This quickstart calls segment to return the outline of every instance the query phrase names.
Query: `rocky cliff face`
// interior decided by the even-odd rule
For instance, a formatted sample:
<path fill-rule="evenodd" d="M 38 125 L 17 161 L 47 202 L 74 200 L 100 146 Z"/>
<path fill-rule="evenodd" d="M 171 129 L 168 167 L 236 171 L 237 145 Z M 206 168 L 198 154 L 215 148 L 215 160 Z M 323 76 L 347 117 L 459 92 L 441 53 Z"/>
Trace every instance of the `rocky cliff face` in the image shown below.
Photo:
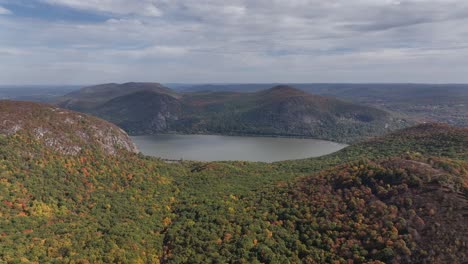
<path fill-rule="evenodd" d="M 42 143 L 48 147 L 63 154 L 70 155 L 76 155 L 86 148 L 98 149 L 107 154 L 114 155 L 121 149 L 132 152 L 137 152 L 138 150 L 126 133 L 121 129 L 110 123 L 100 119 L 49 105 L 36 103 L 15 101 L 0 101 L 0 134 L 7 136 L 12 136 L 16 135 L 29 137 Z"/>

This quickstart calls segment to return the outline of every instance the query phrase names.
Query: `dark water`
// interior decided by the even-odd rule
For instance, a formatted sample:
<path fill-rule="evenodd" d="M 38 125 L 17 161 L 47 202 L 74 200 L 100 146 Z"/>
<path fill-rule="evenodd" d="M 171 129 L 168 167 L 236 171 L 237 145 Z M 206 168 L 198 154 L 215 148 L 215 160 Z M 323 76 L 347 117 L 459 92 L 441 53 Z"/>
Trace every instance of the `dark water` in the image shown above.
<path fill-rule="evenodd" d="M 257 137 L 221 136 L 217 135 L 151 135 L 147 136 L 139 136 L 131 137 L 141 152 L 146 155 L 176 160 L 182 159 L 186 160 L 209 161 L 237 160 L 270 162 L 277 161 L 322 156 L 339 150 L 345 147 L 346 145 L 328 141 L 309 139 Z"/>

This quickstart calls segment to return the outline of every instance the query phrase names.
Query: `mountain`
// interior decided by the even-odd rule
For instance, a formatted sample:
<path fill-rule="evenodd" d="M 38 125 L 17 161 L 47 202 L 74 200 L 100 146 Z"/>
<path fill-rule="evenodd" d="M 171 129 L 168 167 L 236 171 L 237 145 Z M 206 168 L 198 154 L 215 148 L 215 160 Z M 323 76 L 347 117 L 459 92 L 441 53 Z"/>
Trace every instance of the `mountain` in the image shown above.
<path fill-rule="evenodd" d="M 147 91 L 151 91 L 163 94 L 175 94 L 173 91 L 158 83 L 140 83 L 131 82 L 122 84 L 111 83 L 85 87 L 73 92 L 67 94 L 59 99 L 58 100 L 57 104 L 62 107 L 78 111 L 83 111 L 97 106 L 105 102 L 114 98 L 130 94 L 136 92 Z"/>
<path fill-rule="evenodd" d="M 466 234 L 468 234 L 466 210 L 466 182 L 468 175 L 464 170 L 468 167 L 466 162 L 461 165 L 455 162 L 442 159 L 400 157 L 376 161 L 364 161 L 345 164 L 304 178 L 285 188 L 277 188 L 264 194 L 257 207 L 268 207 L 269 213 L 265 220 L 270 219 L 272 226 L 268 228 L 272 233 L 291 236 L 298 240 L 288 240 L 283 248 L 270 247 L 270 251 L 264 248 L 262 262 L 274 261 L 282 250 L 284 255 L 292 252 L 288 248 L 297 248 L 296 258 L 305 262 L 329 263 L 333 261 L 361 263 L 371 260 L 381 263 L 461 263 L 466 257 Z"/>
<path fill-rule="evenodd" d="M 468 84 L 425 84 L 403 83 L 390 83 L 386 84 L 380 83 L 297 83 L 291 85 L 304 91 L 310 93 L 325 96 L 329 96 L 358 104 L 362 104 L 394 112 L 402 113 L 418 121 L 433 122 L 443 122 L 459 126 L 468 127 L 468 103 Z M 188 92 L 205 91 L 254 92 L 269 88 L 275 84 L 242 84 L 182 85 L 170 84 L 169 87 L 174 87 L 179 91 Z"/>
<path fill-rule="evenodd" d="M 54 106 L 45 104 L 28 102 L 0 100 L 0 135 L 11 137 L 12 136 L 29 138 L 41 142 L 49 148 L 64 154 L 69 154 L 76 155 L 85 150 L 97 148 L 109 154 L 114 154 L 120 149 L 134 152 L 138 151 L 135 146 L 124 131 L 116 126 L 97 118 L 68 110 L 58 108 Z"/>
<path fill-rule="evenodd" d="M 181 102 L 177 98 L 167 94 L 153 91 L 138 91 L 125 96 L 117 97 L 110 100 L 89 111 L 89 113 L 98 116 L 116 124 L 131 134 L 151 134 L 156 132 L 169 131 L 169 124 L 176 121 L 181 112 Z"/>
<path fill-rule="evenodd" d="M 136 154 L 131 147 L 119 149 L 113 156 L 98 142 L 106 142 L 106 131 L 122 132 L 106 121 L 43 104 L 2 101 L 0 105 L 1 138 L 0 145 L 0 261 L 9 263 L 312 263 L 466 263 L 468 238 L 466 206 L 468 189 L 468 129 L 436 124 L 421 125 L 350 146 L 336 153 L 318 158 L 273 163 L 229 162 L 193 162 L 167 163 L 161 160 Z M 63 143 L 58 146 L 76 145 L 82 149 L 74 153 L 48 143 L 55 139 Z M 279 100 L 275 93 L 284 93 L 282 88 L 259 95 L 271 101 Z M 87 135 L 91 140 L 86 142 L 80 135 Z M 224 94 L 232 98 L 244 95 Z M 119 138 L 128 142 L 124 133 Z"/>
<path fill-rule="evenodd" d="M 133 84 L 129 86 L 124 85 L 118 86 L 110 86 L 106 85 L 87 88 L 66 96 L 60 106 L 86 112 L 98 116 L 118 125 L 132 135 L 175 132 L 180 133 L 200 133 L 299 136 L 310 137 L 333 140 L 344 142 L 351 142 L 375 135 L 379 135 L 408 125 L 407 121 L 385 111 L 366 106 L 362 106 L 328 97 L 312 95 L 289 86 L 278 86 L 265 90 L 249 93 L 227 92 L 212 92 L 176 93 L 166 88 L 148 89 L 143 85 Z"/>
<path fill-rule="evenodd" d="M 331 97 L 361 105 L 365 105 L 396 113 L 400 113 L 418 122 L 442 122 L 459 126 L 468 127 L 468 103 L 468 84 L 445 84 L 381 83 L 295 83 L 289 85 L 311 94 Z M 0 99 L 4 99 L 24 101 L 31 101 L 66 104 L 71 98 L 63 96 L 80 88 L 79 86 L 14 86 L 2 85 L 0 89 Z M 203 92 L 237 92 L 250 93 L 268 89 L 279 84 L 244 84 L 202 84 L 198 85 L 190 84 L 164 84 L 164 86 L 171 88 L 181 94 Z M 161 84 L 146 82 L 146 86 L 161 86 Z M 111 87 L 118 90 L 118 84 L 107 84 Z M 133 83 L 134 88 L 145 84 L 145 83 Z M 72 102 L 69 108 L 73 109 L 76 102 Z M 132 87 L 132 83 L 127 83 L 128 87 Z"/>
<path fill-rule="evenodd" d="M 320 138 L 339 140 L 344 137 L 347 142 L 373 135 L 381 134 L 406 125 L 399 123 L 402 121 L 384 111 L 364 106 L 357 105 L 332 98 L 308 94 L 297 89 L 286 86 L 277 86 L 270 89 L 254 93 L 256 98 L 252 105 L 256 105 L 243 113 L 241 118 L 245 124 L 247 130 L 253 130 L 252 133 L 278 134 L 300 136 L 308 136 Z"/>

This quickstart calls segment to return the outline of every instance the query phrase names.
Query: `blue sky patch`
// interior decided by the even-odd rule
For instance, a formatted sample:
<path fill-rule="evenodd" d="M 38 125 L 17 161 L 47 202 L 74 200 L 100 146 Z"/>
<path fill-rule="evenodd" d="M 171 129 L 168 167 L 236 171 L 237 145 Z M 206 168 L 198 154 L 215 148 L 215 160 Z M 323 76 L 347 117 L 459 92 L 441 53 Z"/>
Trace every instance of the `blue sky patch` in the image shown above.
<path fill-rule="evenodd" d="M 32 18 L 45 20 L 52 21 L 60 21 L 83 22 L 98 22 L 105 21 L 112 17 L 109 15 L 82 10 L 75 9 L 68 7 L 56 5 L 52 5 L 44 3 L 38 2 L 31 3 L 32 1 L 18 0 L 14 2 L 8 2 L 1 5 L 12 12 L 14 17 L 25 18 Z"/>

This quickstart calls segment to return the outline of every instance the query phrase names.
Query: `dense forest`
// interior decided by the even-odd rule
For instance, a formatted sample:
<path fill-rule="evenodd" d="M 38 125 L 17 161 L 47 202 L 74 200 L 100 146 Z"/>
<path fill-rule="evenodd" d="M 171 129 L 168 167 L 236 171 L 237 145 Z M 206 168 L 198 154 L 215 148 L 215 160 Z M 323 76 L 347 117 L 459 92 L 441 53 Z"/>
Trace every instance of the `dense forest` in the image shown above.
<path fill-rule="evenodd" d="M 437 124 L 425 124 L 353 145 L 333 154 L 318 158 L 271 163 L 233 162 L 192 162 L 168 163 L 162 160 L 143 156 L 118 146 L 111 152 L 85 144 L 77 153 L 63 153 L 31 132 L 32 125 L 0 137 L 0 261 L 7 263 L 415 263 L 466 263 L 468 250 L 466 205 L 468 192 L 468 130 Z M 33 111 L 23 108 L 22 115 L 29 116 L 58 115 L 57 111 Z M 43 122 L 41 127 L 62 132 L 62 127 Z M 83 122 L 98 122 L 90 117 L 83 116 Z"/>

